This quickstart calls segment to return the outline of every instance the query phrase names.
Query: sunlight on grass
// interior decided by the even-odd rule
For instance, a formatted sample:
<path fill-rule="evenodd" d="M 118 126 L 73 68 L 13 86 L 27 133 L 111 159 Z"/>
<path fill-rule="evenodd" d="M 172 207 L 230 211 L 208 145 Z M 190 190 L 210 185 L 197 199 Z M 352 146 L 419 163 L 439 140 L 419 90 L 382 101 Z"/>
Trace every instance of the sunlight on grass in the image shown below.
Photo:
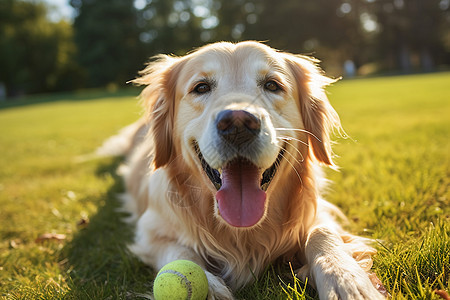
<path fill-rule="evenodd" d="M 281 288 L 284 293 L 286 297 L 286 299 L 293 300 L 297 300 L 312 299 L 314 298 L 309 297 L 308 290 L 308 279 L 305 280 L 305 282 L 301 282 L 296 276 L 295 271 L 291 268 L 292 279 L 293 281 L 292 286 L 290 283 L 286 284 L 285 282 L 281 281 L 282 283 Z"/>
<path fill-rule="evenodd" d="M 329 172 L 329 176 L 336 184 L 332 184 L 332 192 L 326 197 L 344 209 L 345 213 L 360 225 L 355 227 L 377 229 L 383 239 L 393 231 L 404 237 L 417 230 L 427 228 L 429 223 L 441 218 L 448 218 L 449 188 L 449 160 L 450 106 L 448 100 L 450 91 L 448 74 L 435 74 L 426 76 L 412 76 L 349 81 L 331 88 L 331 96 L 337 109 L 341 116 L 344 127 L 353 140 L 339 140 L 334 149 L 339 156 L 337 162 L 342 167 L 340 173 Z"/>
<path fill-rule="evenodd" d="M 383 278 L 387 288 L 391 291 L 393 298 L 403 299 L 404 297 L 412 299 L 431 299 L 434 289 L 448 289 L 449 285 L 450 261 L 450 253 L 449 236 L 450 228 L 448 224 L 441 221 L 435 226 L 430 226 L 425 233 L 425 235 L 418 243 L 418 239 L 412 239 L 404 244 L 393 244 L 385 246 L 381 248 L 377 257 L 376 262 L 377 268 L 382 270 Z"/>
<path fill-rule="evenodd" d="M 97 299 L 138 298 L 151 291 L 153 271 L 129 255 L 124 244 L 132 239 L 132 230 L 122 222 L 115 195 L 123 190 L 122 182 L 114 173 L 121 159 L 107 158 L 78 163 L 76 157 L 92 152 L 108 137 L 140 116 L 141 111 L 133 94 L 115 96 L 98 93 L 92 96 L 60 95 L 0 106 L 0 254 L 0 296 L 9 299 Z M 341 207 L 349 219 L 349 231 L 378 240 L 374 269 L 394 299 L 440 299 L 433 293 L 435 289 L 449 290 L 450 226 L 449 183 L 450 123 L 450 73 L 340 81 L 329 89 L 330 98 L 341 117 L 344 128 L 352 139 L 338 138 L 334 148 L 341 171 L 326 171 L 332 182 L 326 198 Z M 239 299 L 317 299 L 314 290 L 293 276 L 288 266 L 270 266 L 263 276 L 252 285 L 236 293 Z M 36 242 L 36 238 L 43 233 L 66 234 L 66 239 Z M 76 225 L 81 220 L 87 220 L 87 225 Z"/>

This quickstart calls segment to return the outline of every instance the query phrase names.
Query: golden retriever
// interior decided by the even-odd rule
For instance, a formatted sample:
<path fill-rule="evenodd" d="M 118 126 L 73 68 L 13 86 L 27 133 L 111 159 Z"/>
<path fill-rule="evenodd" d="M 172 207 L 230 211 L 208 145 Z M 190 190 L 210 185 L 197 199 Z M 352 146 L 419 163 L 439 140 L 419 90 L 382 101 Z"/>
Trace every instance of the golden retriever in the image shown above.
<path fill-rule="evenodd" d="M 268 265 L 277 260 L 301 262 L 303 267 L 296 271 L 298 275 L 309 280 L 317 289 L 320 299 L 385 299 L 373 286 L 366 272 L 371 268 L 374 249 L 367 245 L 365 239 L 344 232 L 335 220 L 340 211 L 320 197 L 324 180 L 320 171 L 320 165 L 333 167 L 330 133 L 334 128 L 340 129 L 340 120 L 328 100 L 323 88 L 335 81 L 323 75 L 312 58 L 280 52 L 260 43 L 250 41 L 233 44 L 224 42 L 207 45 L 183 57 L 159 56 L 145 68 L 134 82 L 146 86 L 141 95 L 142 102 L 147 112 L 146 116 L 105 143 L 103 151 L 127 152 L 127 162 L 121 169 L 127 190 L 123 205 L 136 221 L 135 238 L 129 249 L 143 261 L 157 270 L 176 259 L 188 259 L 204 267 L 209 283 L 209 299 L 233 299 L 232 292 L 253 281 Z"/>

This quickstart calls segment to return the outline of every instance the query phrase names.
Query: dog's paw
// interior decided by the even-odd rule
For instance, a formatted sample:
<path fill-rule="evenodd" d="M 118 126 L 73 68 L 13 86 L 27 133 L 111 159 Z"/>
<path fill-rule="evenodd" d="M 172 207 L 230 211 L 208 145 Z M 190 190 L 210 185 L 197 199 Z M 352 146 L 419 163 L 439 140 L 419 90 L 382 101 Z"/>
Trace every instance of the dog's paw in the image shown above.
<path fill-rule="evenodd" d="M 373 285 L 368 276 L 350 256 L 346 257 L 322 257 L 317 260 L 311 270 L 320 299 L 347 300 L 364 300 L 368 299 L 373 300 L 381 300 L 385 298 Z"/>
<path fill-rule="evenodd" d="M 233 295 L 231 291 L 227 286 L 223 280 L 223 279 L 210 273 L 211 272 L 205 272 L 207 277 L 209 288 L 208 296 L 207 300 L 230 300 L 234 299 Z"/>

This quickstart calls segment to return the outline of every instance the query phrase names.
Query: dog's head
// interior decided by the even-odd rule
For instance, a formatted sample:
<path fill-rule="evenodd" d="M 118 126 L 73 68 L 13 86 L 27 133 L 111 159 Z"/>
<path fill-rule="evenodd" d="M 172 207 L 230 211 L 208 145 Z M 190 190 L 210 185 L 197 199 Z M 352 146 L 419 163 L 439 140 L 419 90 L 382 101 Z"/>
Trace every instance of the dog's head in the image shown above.
<path fill-rule="evenodd" d="M 151 134 L 155 149 L 153 160 L 156 168 L 169 167 L 171 162 L 181 157 L 190 171 L 198 173 L 203 186 L 214 194 L 216 215 L 233 227 L 253 227 L 264 219 L 270 200 L 270 193 L 277 187 L 271 182 L 286 180 L 286 170 L 293 169 L 298 176 L 307 160 L 314 160 L 327 165 L 333 165 L 330 144 L 330 130 L 334 127 L 339 127 L 339 119 L 328 101 L 323 88 L 334 81 L 323 75 L 313 59 L 280 52 L 258 42 L 242 42 L 237 44 L 227 43 L 211 44 L 183 57 L 160 56 L 143 71 L 142 76 L 134 82 L 147 85 L 142 96 L 151 120 Z"/>

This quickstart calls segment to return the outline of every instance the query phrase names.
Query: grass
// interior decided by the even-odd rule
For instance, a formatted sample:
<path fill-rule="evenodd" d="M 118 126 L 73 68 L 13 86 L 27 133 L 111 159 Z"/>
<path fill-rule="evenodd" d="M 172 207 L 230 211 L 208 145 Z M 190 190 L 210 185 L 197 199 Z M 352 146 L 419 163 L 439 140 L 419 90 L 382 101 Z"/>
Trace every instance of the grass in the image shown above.
<path fill-rule="evenodd" d="M 144 293 L 150 291 L 154 272 L 127 253 L 124 246 L 132 237 L 132 230 L 124 224 L 116 210 L 118 203 L 114 196 L 124 188 L 114 172 L 120 160 L 112 158 L 78 163 L 75 157 L 92 152 L 103 140 L 141 115 L 132 91 L 120 94 L 107 93 L 54 95 L 0 105 L 0 275 L 0 297 L 7 299 L 106 299 L 145 298 Z M 449 199 L 450 107 L 450 73 L 434 74 L 341 81 L 329 89 L 331 101 L 340 114 L 345 129 L 352 139 L 338 139 L 334 149 L 339 156 L 336 160 L 341 167 L 340 172 L 329 171 L 328 176 L 334 182 L 326 198 L 341 207 L 350 220 L 348 227 L 354 233 L 377 239 L 379 253 L 375 258 L 374 269 L 394 299 L 441 299 L 433 293 L 437 289 L 450 290 L 450 203 Z M 237 293 L 238 299 L 317 299 L 314 290 L 291 276 L 289 266 L 270 266 L 256 283 Z M 37 237 L 45 233 L 65 234 L 65 239 L 37 241 Z M 89 220 L 88 225 L 76 225 L 81 220 Z"/>

